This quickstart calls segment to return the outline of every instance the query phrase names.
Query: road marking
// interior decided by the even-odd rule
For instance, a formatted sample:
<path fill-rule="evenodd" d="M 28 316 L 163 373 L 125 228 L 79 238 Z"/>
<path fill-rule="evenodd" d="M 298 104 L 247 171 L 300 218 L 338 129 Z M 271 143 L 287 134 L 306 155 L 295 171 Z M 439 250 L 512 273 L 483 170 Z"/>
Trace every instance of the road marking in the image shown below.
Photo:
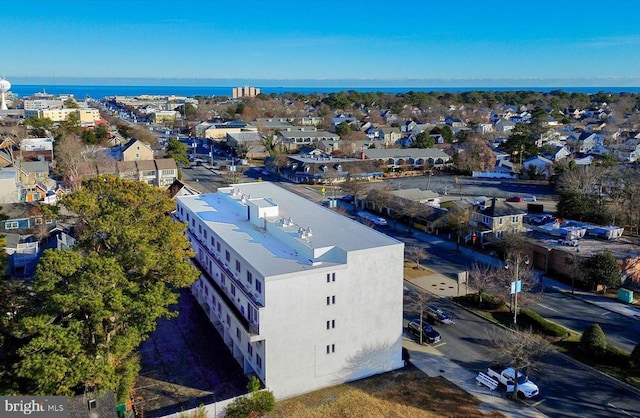
<path fill-rule="evenodd" d="M 609 311 L 606 312 L 601 314 L 603 316 L 609 315 L 611 312 Z"/>
<path fill-rule="evenodd" d="M 623 409 L 621 409 L 610 403 L 607 403 L 607 405 L 627 415 L 628 416 L 636 418 L 635 417 L 635 416 L 628 412 Z"/>
<path fill-rule="evenodd" d="M 441 342 L 439 343 L 431 346 L 434 348 L 438 348 L 447 344 L 446 342 Z"/>
<path fill-rule="evenodd" d="M 635 344 L 639 344 L 637 342 L 624 337 L 619 337 L 635 345 Z"/>
<path fill-rule="evenodd" d="M 555 312 L 559 312 L 557 310 L 543 304 L 539 303 L 537 303 L 537 305 Z"/>

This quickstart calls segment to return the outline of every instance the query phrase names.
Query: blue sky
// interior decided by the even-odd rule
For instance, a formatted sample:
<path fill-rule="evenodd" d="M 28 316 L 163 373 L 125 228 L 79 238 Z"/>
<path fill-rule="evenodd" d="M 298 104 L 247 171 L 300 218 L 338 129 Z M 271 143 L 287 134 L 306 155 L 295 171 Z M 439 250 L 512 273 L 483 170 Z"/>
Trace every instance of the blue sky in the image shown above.
<path fill-rule="evenodd" d="M 101 78 L 119 84 L 131 79 L 152 79 L 159 83 L 183 80 L 185 84 L 206 80 L 226 80 L 307 85 L 311 83 L 335 85 L 357 81 L 361 85 L 417 86 L 443 85 L 486 86 L 640 86 L 640 2 L 633 0 L 568 0 L 519 2 L 490 0 L 356 1 L 281 0 L 263 1 L 187 0 L 181 1 L 3 0 L 0 16 L 0 74 L 13 82 L 62 80 L 81 83 L 88 78 Z"/>

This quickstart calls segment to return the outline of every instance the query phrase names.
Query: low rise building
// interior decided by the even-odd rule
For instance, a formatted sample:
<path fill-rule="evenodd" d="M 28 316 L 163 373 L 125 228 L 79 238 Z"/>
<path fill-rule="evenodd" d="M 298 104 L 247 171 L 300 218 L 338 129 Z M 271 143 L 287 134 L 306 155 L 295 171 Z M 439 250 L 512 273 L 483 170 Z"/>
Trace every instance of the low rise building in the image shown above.
<path fill-rule="evenodd" d="M 187 233 L 196 254 L 193 261 L 201 271 L 201 277 L 192 287 L 192 291 L 211 322 L 246 373 L 256 375 L 279 399 L 401 368 L 404 244 L 269 182 L 256 182 L 221 188 L 214 194 L 177 197 L 176 217 L 187 225 Z"/>

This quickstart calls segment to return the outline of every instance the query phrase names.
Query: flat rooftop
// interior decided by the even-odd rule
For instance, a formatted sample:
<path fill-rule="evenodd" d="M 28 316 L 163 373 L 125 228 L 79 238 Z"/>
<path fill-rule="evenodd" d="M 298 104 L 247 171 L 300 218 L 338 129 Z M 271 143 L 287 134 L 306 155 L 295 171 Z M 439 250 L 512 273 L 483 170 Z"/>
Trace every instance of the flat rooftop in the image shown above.
<path fill-rule="evenodd" d="M 217 193 L 180 197 L 178 201 L 202 219 L 205 224 L 233 248 L 248 262 L 267 276 L 294 273 L 311 269 L 332 267 L 345 264 L 348 252 L 374 249 L 403 244 L 398 241 L 318 204 L 310 201 L 269 182 L 239 184 L 219 189 Z M 262 209 L 269 211 L 269 215 L 256 224 L 248 220 L 248 202 Z M 317 254 L 312 260 L 308 254 Z M 301 230 L 306 233 L 301 237 Z"/>

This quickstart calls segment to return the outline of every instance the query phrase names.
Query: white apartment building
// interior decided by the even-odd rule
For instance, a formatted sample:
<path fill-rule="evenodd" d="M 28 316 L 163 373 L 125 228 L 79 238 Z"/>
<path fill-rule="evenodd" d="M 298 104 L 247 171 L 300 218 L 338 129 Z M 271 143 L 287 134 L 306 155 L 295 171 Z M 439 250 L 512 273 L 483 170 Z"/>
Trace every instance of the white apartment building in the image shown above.
<path fill-rule="evenodd" d="M 260 182 L 226 186 L 211 194 L 177 197 L 177 218 L 188 225 L 188 236 L 196 253 L 194 262 L 201 269 L 202 276 L 192 287 L 192 291 L 246 374 L 254 373 L 279 399 L 401 368 L 404 244 L 269 182 Z"/>

